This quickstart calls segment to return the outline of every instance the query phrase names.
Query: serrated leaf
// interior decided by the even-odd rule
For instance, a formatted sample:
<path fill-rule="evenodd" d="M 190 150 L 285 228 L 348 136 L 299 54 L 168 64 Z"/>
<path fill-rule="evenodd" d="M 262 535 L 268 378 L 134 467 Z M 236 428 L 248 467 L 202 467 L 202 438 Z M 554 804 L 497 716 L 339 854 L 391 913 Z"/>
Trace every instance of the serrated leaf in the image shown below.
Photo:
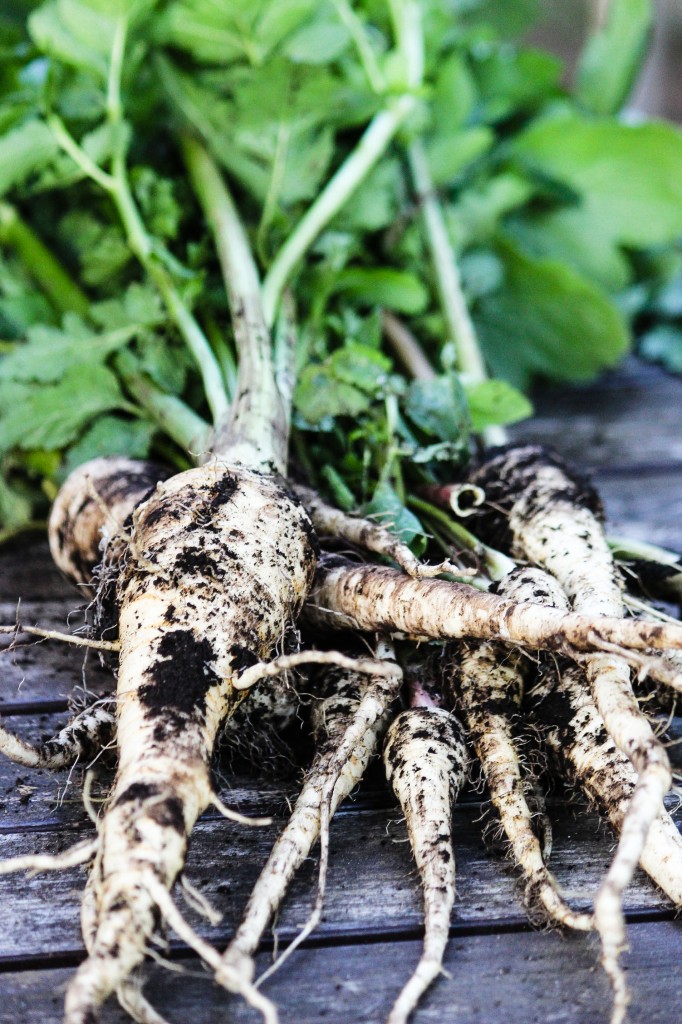
<path fill-rule="evenodd" d="M 335 291 L 342 292 L 352 300 L 360 304 L 385 307 L 402 313 L 415 314 L 422 312 L 428 304 L 428 291 L 419 279 L 412 273 L 391 268 L 368 268 L 356 267 L 343 270 L 336 279 Z"/>
<path fill-rule="evenodd" d="M 349 342 L 333 354 L 330 360 L 330 366 L 335 377 L 345 383 L 354 385 L 369 393 L 375 393 L 384 382 L 392 364 L 390 359 L 374 348 L 357 343 Z"/>
<path fill-rule="evenodd" d="M 477 98 L 477 91 L 474 79 L 463 56 L 456 53 L 447 56 L 439 65 L 435 81 L 431 109 L 432 124 L 437 130 L 441 126 L 448 131 L 456 130 L 465 123 L 474 109 Z"/>
<path fill-rule="evenodd" d="M 336 380 L 324 365 L 309 365 L 302 372 L 297 383 L 294 402 L 298 412 L 308 424 L 317 425 L 330 418 L 338 416 L 356 416 L 365 411 L 371 403 L 371 396 L 356 387 Z"/>
<path fill-rule="evenodd" d="M 298 411 L 309 424 L 320 424 L 325 418 L 343 415 L 356 416 L 368 409 L 374 396 L 379 392 L 385 381 L 391 366 L 390 360 L 375 349 L 355 343 L 351 341 L 335 352 L 322 364 L 307 366 L 300 376 L 294 400 Z"/>
<path fill-rule="evenodd" d="M 394 222 L 396 218 L 399 204 L 399 192 L 402 181 L 402 171 L 397 161 L 392 159 L 384 159 L 374 169 L 354 193 L 351 201 L 344 206 L 333 222 L 335 229 L 349 231 L 376 231 Z"/>
<path fill-rule="evenodd" d="M 468 165 L 479 158 L 490 149 L 496 139 L 492 130 L 485 125 L 456 132 L 443 132 L 430 139 L 427 144 L 427 154 L 434 184 L 440 186 L 448 183 L 461 174 Z"/>
<path fill-rule="evenodd" d="M 332 61 L 339 57 L 350 44 L 350 34 L 345 25 L 337 21 L 319 19 L 309 24 L 303 26 L 288 38 L 284 51 L 291 60 L 298 63 L 313 64 L 324 64 Z"/>
<path fill-rule="evenodd" d="M 598 114 L 610 114 L 619 110 L 627 98 L 645 57 L 653 23 L 653 13 L 651 0 L 610 0 L 606 23 L 589 38 L 579 61 L 575 92 L 576 97 L 585 107 Z"/>
<path fill-rule="evenodd" d="M 51 131 L 43 121 L 32 119 L 13 129 L 0 138 L 0 196 L 14 186 L 21 183 L 32 174 L 42 169 L 57 155 L 58 148 Z"/>
<path fill-rule="evenodd" d="M 44 53 L 72 66 L 94 72 L 101 80 L 106 81 L 108 65 L 107 57 L 112 33 L 112 22 L 108 19 L 103 19 L 74 0 L 51 0 L 34 10 L 28 20 L 28 29 L 38 48 Z M 93 22 L 99 26 L 98 30 L 93 28 Z"/>
<path fill-rule="evenodd" d="M 104 415 L 98 419 L 67 452 L 62 472 L 64 477 L 79 465 L 95 457 L 118 456 L 125 456 L 136 459 L 144 459 L 149 455 L 152 439 L 156 429 L 152 423 L 137 419 L 125 419 L 119 416 Z"/>
<path fill-rule="evenodd" d="M 583 381 L 593 380 L 601 370 L 614 365 L 628 351 L 630 338 L 623 318 L 602 289 L 559 262 L 533 260 L 511 245 L 499 243 L 498 251 L 505 265 L 504 283 L 499 291 L 480 300 L 474 311 L 474 319 L 487 357 L 495 375 L 523 389 L 527 388 L 533 376 L 539 374 L 553 379 Z"/>
<path fill-rule="evenodd" d="M 464 385 L 471 422 L 472 430 L 476 433 L 491 425 L 504 425 L 514 423 L 532 416 L 533 407 L 527 397 L 503 380 L 492 379 L 472 385 Z"/>
<path fill-rule="evenodd" d="M 0 380 L 47 382 L 56 381 L 68 370 L 87 364 L 102 363 L 113 352 L 125 345 L 135 335 L 135 328 L 127 327 L 95 335 L 76 314 L 66 314 L 62 328 L 39 324 L 29 327 L 27 343 L 16 345 L 13 351 L 0 360 Z"/>
<path fill-rule="evenodd" d="M 75 440 L 85 426 L 101 413 L 127 406 L 113 373 L 102 366 L 85 364 L 80 367 L 72 367 L 58 382 L 41 386 L 3 381 L 0 387 L 1 410 L 0 415 L 0 450 L 43 448 L 57 451 Z"/>
<path fill-rule="evenodd" d="M 496 122 L 515 114 L 522 110 L 535 110 L 558 91 L 562 68 L 561 62 L 549 53 L 534 49 L 516 50 L 511 47 L 498 47 L 472 63 L 472 69 L 481 99 L 480 115 L 485 121 Z"/>

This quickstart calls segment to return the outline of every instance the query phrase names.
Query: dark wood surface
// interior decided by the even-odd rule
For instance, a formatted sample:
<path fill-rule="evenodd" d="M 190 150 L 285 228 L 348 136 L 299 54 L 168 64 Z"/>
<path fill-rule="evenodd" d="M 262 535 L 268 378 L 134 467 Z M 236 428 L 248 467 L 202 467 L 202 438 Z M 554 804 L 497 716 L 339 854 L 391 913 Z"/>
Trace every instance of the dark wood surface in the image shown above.
<path fill-rule="evenodd" d="M 416 877 L 396 807 L 376 771 L 333 823 L 329 892 L 322 924 L 315 935 L 267 985 L 266 992 L 279 1004 L 282 1022 L 382 1022 L 419 954 L 420 900 Z M 499 851 L 485 846 L 481 837 L 482 795 L 468 792 L 454 814 L 458 867 L 458 894 L 444 974 L 414 1016 L 415 1024 L 489 1024 L 543 1022 L 590 1024 L 608 1019 L 609 997 L 594 938 L 533 931 L 525 917 L 513 872 Z M 516 435 L 548 442 L 592 470 L 605 499 L 613 531 L 682 549 L 682 382 L 632 362 L 594 387 L 538 395 L 536 419 L 516 429 Z M 0 1024 L 51 1024 L 60 1020 L 64 986 L 83 954 L 77 910 L 86 873 L 76 869 L 50 876 L 0 878 Z M 283 783 L 230 776 L 222 772 L 224 800 L 248 813 L 272 812 L 276 821 L 268 828 L 247 830 L 208 813 L 195 828 L 187 875 L 225 916 L 215 930 L 186 911 L 199 931 L 220 946 L 228 939 L 296 788 L 296 778 Z M 89 691 L 104 692 L 110 685 L 108 674 L 80 650 L 46 643 L 3 654 L 0 708 L 7 726 L 35 739 L 49 735 L 67 718 L 67 697 Z M 631 1022 L 673 1023 L 682 1014 L 682 924 L 675 921 L 674 909 L 641 873 L 626 895 L 630 951 L 625 959 L 632 996 Z M 0 762 L 0 857 L 61 849 L 93 830 L 81 803 L 82 774 L 36 772 Z M 82 601 L 51 567 L 45 543 L 38 540 L 0 553 L 0 622 L 14 622 L 20 597 L 22 622 L 73 630 L 82 620 Z M 555 797 L 549 801 L 556 833 L 551 865 L 570 902 L 587 908 L 613 848 L 613 837 L 581 801 Z M 171 973 L 154 964 L 146 968 L 148 996 L 172 1022 L 256 1021 L 258 1016 L 214 986 L 194 957 L 170 934 L 170 957 L 181 973 Z M 278 923 L 278 940 L 287 942 L 305 920 L 314 894 L 315 862 L 312 858 L 297 878 Z M 125 1018 L 112 1002 L 103 1013 L 104 1024 L 120 1024 Z M 682 770 L 682 747 L 672 746 L 673 761 Z M 271 954 L 271 937 L 259 959 L 264 967 Z"/>

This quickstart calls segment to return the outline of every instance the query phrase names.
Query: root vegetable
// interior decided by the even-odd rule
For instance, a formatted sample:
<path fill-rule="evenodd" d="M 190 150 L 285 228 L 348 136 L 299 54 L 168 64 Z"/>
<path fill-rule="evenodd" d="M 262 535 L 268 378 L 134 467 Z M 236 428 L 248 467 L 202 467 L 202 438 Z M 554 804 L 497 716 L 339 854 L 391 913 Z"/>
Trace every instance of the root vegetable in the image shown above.
<path fill-rule="evenodd" d="M 630 777 L 632 788 L 618 827 L 620 837 L 617 849 L 595 901 L 595 922 L 602 944 L 602 962 L 611 981 L 614 997 L 612 1024 L 624 1020 L 628 999 L 627 986 L 619 961 L 619 955 L 625 943 L 625 925 L 622 909 L 622 895 L 646 849 L 650 830 L 658 820 L 655 833 L 660 838 L 662 810 L 656 789 L 656 775 L 651 785 L 651 772 L 639 773 L 633 768 Z M 570 667 L 567 674 L 569 691 L 568 706 L 573 712 L 568 717 L 564 739 L 578 757 L 580 744 L 584 762 L 594 767 L 606 753 L 609 767 L 604 785 L 617 786 L 623 765 L 614 757 L 615 743 L 599 711 L 593 690 L 585 676 Z M 557 581 L 541 570 L 529 569 L 525 571 L 529 596 L 535 593 L 535 600 L 560 608 L 566 606 L 566 598 Z M 638 709 L 633 715 L 628 711 L 627 727 L 631 732 L 647 734 L 651 727 Z M 666 851 L 660 855 L 667 861 L 670 853 L 670 827 L 676 833 L 671 821 L 665 830 L 669 839 L 662 844 Z M 567 717 L 567 696 L 563 695 L 563 719 Z M 582 712 L 570 723 L 576 711 Z M 582 744 L 575 742 L 579 734 Z"/>
<path fill-rule="evenodd" d="M 391 568 L 354 564 L 338 556 L 327 556 L 320 559 L 314 587 L 306 603 L 306 619 L 330 629 L 358 629 L 364 631 L 397 631 L 409 636 L 436 639 L 478 638 L 504 641 L 524 648 L 550 650 L 572 655 L 617 647 L 622 657 L 631 657 L 631 652 L 682 647 L 682 626 L 676 624 L 650 623 L 613 617 L 590 616 L 548 608 L 539 609 L 529 603 L 513 602 L 489 593 L 482 593 L 467 585 L 437 580 L 415 580 Z M 652 677 L 682 685 L 676 674 L 667 671 L 663 660 L 648 659 L 646 666 Z"/>
<path fill-rule="evenodd" d="M 255 967 L 252 959 L 268 922 L 279 908 L 291 880 L 319 837 L 321 841 L 321 880 L 327 855 L 329 822 L 339 805 L 361 780 L 387 725 L 390 709 L 397 696 L 402 674 L 397 665 L 392 675 L 369 678 L 338 669 L 325 669 L 325 687 L 327 695 L 313 704 L 313 728 L 316 744 L 315 755 L 288 823 L 278 839 L 252 893 L 240 924 L 223 957 L 224 964 L 238 975 L 251 980 Z M 306 934 L 311 930 L 321 910 L 324 887 L 321 883 L 313 917 L 305 930 Z M 392 657 L 392 651 L 382 644 L 377 653 L 384 657 Z"/>
<path fill-rule="evenodd" d="M 445 652 L 445 684 L 461 716 L 480 763 L 483 776 L 488 786 L 491 802 L 497 812 L 515 864 L 522 872 L 525 883 L 525 897 L 529 908 L 551 923 L 580 930 L 588 930 L 593 926 L 589 915 L 573 912 L 561 897 L 554 879 L 546 866 L 541 845 L 533 825 L 533 816 L 526 794 L 537 782 L 527 768 L 521 769 L 523 742 L 515 728 L 520 716 L 524 685 L 522 655 L 496 644 L 487 643 L 479 645 L 450 645 Z M 526 569 L 513 571 L 500 585 L 498 593 L 509 599 L 524 598 Z"/>
<path fill-rule="evenodd" d="M 114 702 L 105 698 L 90 705 L 75 715 L 62 730 L 51 739 L 37 745 L 31 744 L 0 726 L 0 752 L 16 763 L 28 767 L 55 769 L 69 767 L 79 761 L 88 763 L 113 741 L 115 729 Z"/>
<path fill-rule="evenodd" d="M 423 951 L 416 969 L 396 1000 L 388 1019 L 388 1024 L 405 1024 L 423 994 L 440 973 L 448 936 L 450 919 L 455 897 L 455 860 L 451 827 L 452 806 L 465 779 L 466 753 L 461 724 L 451 715 L 420 694 L 421 706 L 413 706 L 402 712 L 391 724 L 384 745 L 384 762 L 386 773 L 403 810 L 412 849 L 420 875 L 424 899 L 425 937 Z"/>

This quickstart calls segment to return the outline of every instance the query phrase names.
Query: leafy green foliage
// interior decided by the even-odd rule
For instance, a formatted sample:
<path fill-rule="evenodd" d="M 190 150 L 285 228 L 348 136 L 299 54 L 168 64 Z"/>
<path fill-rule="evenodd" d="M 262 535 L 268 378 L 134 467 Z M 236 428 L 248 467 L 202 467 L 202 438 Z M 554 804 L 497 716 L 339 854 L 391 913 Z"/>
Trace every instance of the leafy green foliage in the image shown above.
<path fill-rule="evenodd" d="M 420 547 L 424 530 L 408 506 L 411 488 L 448 478 L 469 456 L 472 433 L 525 418 L 531 406 L 522 393 L 538 377 L 586 381 L 620 358 L 641 326 L 643 354 L 680 368 L 679 237 L 682 233 L 682 135 L 663 124 L 628 125 L 614 118 L 640 65 L 651 21 L 649 0 L 613 0 L 606 25 L 586 43 L 573 96 L 564 89 L 562 64 L 551 54 L 516 42 L 542 11 L 538 0 L 419 0 L 425 44 L 425 76 L 412 113 L 392 143 L 300 261 L 290 284 L 298 322 L 294 452 L 310 478 L 345 509 L 366 509 Z M 182 458 L 158 404 L 207 413 L 200 377 L 178 329 L 178 316 L 194 316 L 231 380 L 234 341 L 214 243 L 193 196 L 176 137 L 188 130 L 204 141 L 226 174 L 264 275 L 309 208 L 369 130 L 406 90 L 406 56 L 396 48 L 394 11 L 382 0 L 353 1 L 354 28 L 334 0 L 44 0 L 27 17 L 2 20 L 0 86 L 0 223 L 0 522 L 15 530 L 43 511 L 46 493 L 78 462 L 105 453 Z M 473 383 L 457 371 L 456 353 L 444 345 L 446 330 L 424 220 L 404 153 L 413 138 L 422 143 L 470 310 L 495 379 Z M 381 320 L 388 311 L 398 315 L 438 372 L 434 379 L 413 381 L 388 343 Z M 50 261 L 38 273 L 3 229 L 2 212 L 16 211 L 63 268 L 48 288 Z M 112 43 L 123 24 L 126 30 L 120 82 L 112 65 Z"/>
<path fill-rule="evenodd" d="M 653 14 L 651 0 L 610 0 L 606 24 L 592 35 L 581 56 L 576 85 L 576 98 L 586 107 L 598 114 L 611 114 L 618 111 L 627 98 L 646 53 L 648 39 L 652 28 Z"/>
<path fill-rule="evenodd" d="M 475 310 L 475 317 L 487 357 L 496 373 L 521 388 L 526 388 L 535 373 L 561 380 L 591 381 L 604 368 L 614 365 L 627 350 L 629 341 L 625 323 L 604 292 L 562 263 L 545 260 L 533 260 L 508 243 L 499 249 L 505 264 L 504 283 L 500 290 L 481 300 Z"/>
<path fill-rule="evenodd" d="M 25 450 L 36 448 L 58 450 L 65 447 L 78 437 L 83 428 L 94 420 L 101 413 L 128 407 L 114 374 L 105 367 L 86 363 L 80 367 L 71 367 L 59 380 L 42 387 L 11 381 L 0 381 L 0 450 L 6 451 L 15 447 Z"/>

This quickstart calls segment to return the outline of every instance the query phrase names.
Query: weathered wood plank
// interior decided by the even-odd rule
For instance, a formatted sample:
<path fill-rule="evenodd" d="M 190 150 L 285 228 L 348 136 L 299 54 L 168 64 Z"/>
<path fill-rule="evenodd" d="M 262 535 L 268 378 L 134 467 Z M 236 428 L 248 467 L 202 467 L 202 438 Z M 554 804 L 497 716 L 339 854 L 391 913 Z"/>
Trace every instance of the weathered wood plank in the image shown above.
<path fill-rule="evenodd" d="M 24 542 L 9 545 L 0 550 L 0 600 L 15 601 L 19 598 L 26 600 L 53 600 L 66 599 L 73 605 L 88 599 L 79 596 L 78 590 L 62 576 L 52 562 L 46 540 L 35 536 Z"/>
<path fill-rule="evenodd" d="M 7 650 L 14 637 L 3 634 L 0 638 L 0 668 L 2 675 L 0 690 L 0 712 L 11 713 L 18 708 L 37 702 L 65 706 L 65 702 L 72 696 L 80 703 L 85 689 L 89 692 L 99 694 L 110 691 L 115 683 L 112 673 L 102 667 L 96 651 L 59 641 L 38 640 L 33 637 L 25 637 L 14 650 Z M 84 609 L 68 599 L 57 601 L 22 601 L 20 608 L 20 620 L 23 625 L 76 634 L 84 622 Z M 0 623 L 11 625 L 17 620 L 17 603 L 2 601 L 0 605 Z"/>
<path fill-rule="evenodd" d="M 597 384 L 581 387 L 553 386 L 538 388 L 534 397 L 535 417 L 512 428 L 514 437 L 554 446 L 567 457 L 586 467 L 606 467 L 611 471 L 629 467 L 655 464 L 682 468 L 682 378 L 671 376 L 658 368 L 631 360 L 623 367 L 606 376 Z"/>
<path fill-rule="evenodd" d="M 318 935 L 326 940 L 354 935 L 409 933 L 421 925 L 421 900 L 411 857 L 397 809 L 344 814 L 333 823 L 328 897 Z M 78 905 L 84 879 L 82 868 L 18 881 L 10 876 L 0 877 L 0 961 L 39 956 L 48 949 L 54 954 L 71 954 L 81 948 L 78 926 Z M 188 877 L 224 915 L 224 923 L 215 931 L 188 912 L 200 932 L 224 941 L 236 923 L 281 822 L 266 828 L 246 829 L 224 820 L 207 820 L 195 826 L 187 869 Z M 452 923 L 454 929 L 505 924 L 525 925 L 526 919 L 513 873 L 501 855 L 486 850 L 481 839 L 480 808 L 473 804 L 455 808 L 453 823 L 458 865 L 458 897 Z M 560 810 L 551 865 L 568 899 L 578 907 L 587 908 L 606 867 L 613 845 L 612 836 L 582 807 L 570 810 Z M 0 858 L 35 852 L 57 852 L 86 834 L 72 825 L 54 830 L 0 836 Z M 315 860 L 310 858 L 293 885 L 278 925 L 280 937 L 288 941 L 307 918 L 314 890 Z M 670 912 L 669 904 L 641 873 L 625 897 L 629 911 Z"/>
<path fill-rule="evenodd" d="M 467 936 L 451 940 L 444 960 L 448 975 L 438 979 L 411 1020 L 417 1024 L 607 1024 L 611 999 L 605 978 L 598 966 L 594 938 L 530 932 Z M 282 1024 L 307 1022 L 383 1024 L 400 986 L 419 956 L 419 943 L 413 940 L 298 950 L 263 989 L 279 1007 Z M 682 973 L 678 968 L 682 954 L 682 926 L 678 922 L 637 923 L 628 927 L 631 952 L 624 957 L 632 999 L 628 1017 L 630 1024 L 672 1024 L 682 997 Z M 169 1020 L 208 1024 L 254 1024 L 260 1018 L 240 1001 L 216 987 L 193 959 L 180 961 L 186 973 L 173 974 L 156 965 L 147 965 L 145 995 Z M 7 973 L 1 976 L 0 1024 L 61 1024 L 63 993 L 73 969 L 46 969 Z M 128 1020 L 111 1000 L 102 1014 L 102 1024 L 123 1024 Z M 268 964 L 268 956 L 258 957 L 261 971 Z"/>

